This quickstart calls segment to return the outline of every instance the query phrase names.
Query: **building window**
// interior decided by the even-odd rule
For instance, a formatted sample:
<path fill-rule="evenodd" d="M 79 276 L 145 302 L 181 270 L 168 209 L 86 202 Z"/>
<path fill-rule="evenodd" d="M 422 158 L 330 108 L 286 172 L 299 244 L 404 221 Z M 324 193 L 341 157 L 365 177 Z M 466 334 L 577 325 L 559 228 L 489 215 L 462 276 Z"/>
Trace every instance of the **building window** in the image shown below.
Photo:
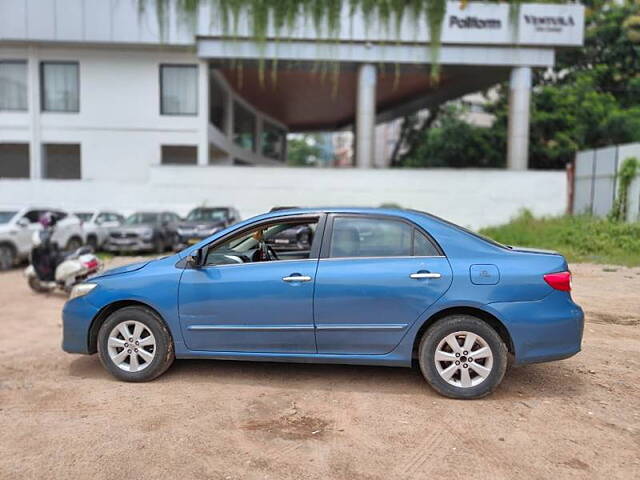
<path fill-rule="evenodd" d="M 284 160 L 284 148 L 286 136 L 286 132 L 282 129 L 266 121 L 264 123 L 262 135 L 262 154 L 267 157 L 282 161 Z"/>
<path fill-rule="evenodd" d="M 42 106 L 42 110 L 46 112 L 79 112 L 79 64 L 76 62 L 41 62 Z"/>
<path fill-rule="evenodd" d="M 243 148 L 251 151 L 255 151 L 255 141 L 256 119 L 255 115 L 250 111 L 237 102 L 234 102 L 234 120 L 233 139 L 236 144 Z"/>
<path fill-rule="evenodd" d="M 225 127 L 227 108 L 227 102 L 228 94 L 216 78 L 212 76 L 210 82 L 210 92 L 209 96 L 210 100 L 210 123 L 221 131 L 225 131 Z"/>
<path fill-rule="evenodd" d="M 197 165 L 197 146 L 193 146 L 163 145 L 161 148 L 161 165 Z"/>
<path fill-rule="evenodd" d="M 198 70 L 196 65 L 160 65 L 161 113 L 162 115 L 197 115 L 197 107 L 198 89 L 197 74 Z"/>
<path fill-rule="evenodd" d="M 0 111 L 27 111 L 27 65 L 25 61 L 0 61 Z"/>
<path fill-rule="evenodd" d="M 79 144 L 44 144 L 43 149 L 43 177 L 50 179 L 81 179 L 81 150 Z"/>
<path fill-rule="evenodd" d="M 25 143 L 5 143 L 0 145 L 0 178 L 29 178 L 30 174 L 29 144 Z"/>

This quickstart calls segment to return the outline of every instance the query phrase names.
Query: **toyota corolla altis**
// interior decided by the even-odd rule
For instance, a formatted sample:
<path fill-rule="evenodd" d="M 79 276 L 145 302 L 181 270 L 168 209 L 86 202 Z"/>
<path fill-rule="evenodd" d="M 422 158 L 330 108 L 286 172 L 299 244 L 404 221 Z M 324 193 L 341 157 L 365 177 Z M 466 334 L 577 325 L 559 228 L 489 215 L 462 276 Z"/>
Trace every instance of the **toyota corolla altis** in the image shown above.
<path fill-rule="evenodd" d="M 90 354 L 97 352 L 104 367 L 116 377 L 126 381 L 149 381 L 165 372 L 176 358 L 195 358 L 360 364 L 410 367 L 416 361 L 428 383 L 441 394 L 457 398 L 477 398 L 488 394 L 500 384 L 509 363 L 520 364 L 564 359 L 580 351 L 583 328 L 583 311 L 570 297 L 571 277 L 565 258 L 557 253 L 503 246 L 424 212 L 406 210 L 329 208 L 278 210 L 229 227 L 174 255 L 110 270 L 75 287 L 64 309 L 63 349 L 68 352 Z M 274 250 L 268 241 L 294 226 L 305 226 L 309 233 L 309 249 Z"/>

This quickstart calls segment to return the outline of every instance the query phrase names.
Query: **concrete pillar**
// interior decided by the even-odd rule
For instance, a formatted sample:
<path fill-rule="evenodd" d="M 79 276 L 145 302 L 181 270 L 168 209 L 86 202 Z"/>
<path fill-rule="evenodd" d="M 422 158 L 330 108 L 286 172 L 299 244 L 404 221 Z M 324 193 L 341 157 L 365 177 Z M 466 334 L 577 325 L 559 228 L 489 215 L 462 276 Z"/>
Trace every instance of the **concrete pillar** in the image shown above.
<path fill-rule="evenodd" d="M 371 168 L 373 165 L 375 150 L 375 144 L 374 140 L 375 134 L 376 96 L 375 98 L 377 77 L 376 68 L 373 64 L 362 64 L 359 68 L 358 73 L 357 96 L 355 117 L 356 115 L 355 124 L 356 129 L 355 144 L 356 167 L 361 168 Z"/>
<path fill-rule="evenodd" d="M 208 62 L 204 61 L 200 61 L 198 67 L 198 107 L 199 135 L 200 139 L 198 147 L 198 152 L 197 165 L 205 166 L 209 164 L 209 135 L 208 137 L 210 108 L 209 101 L 209 84 L 210 72 Z"/>
<path fill-rule="evenodd" d="M 30 178 L 35 179 L 43 178 L 42 152 L 41 137 L 40 114 L 41 110 L 40 77 L 40 69 L 37 47 L 30 46 L 27 67 L 27 74 L 28 78 L 27 85 L 28 98 L 30 141 Z"/>
<path fill-rule="evenodd" d="M 531 88 L 531 82 L 532 72 L 530 67 L 518 67 L 512 69 L 510 80 L 509 109 L 507 149 L 507 168 L 510 170 L 526 170 L 528 166 L 529 128 L 529 119 Z"/>

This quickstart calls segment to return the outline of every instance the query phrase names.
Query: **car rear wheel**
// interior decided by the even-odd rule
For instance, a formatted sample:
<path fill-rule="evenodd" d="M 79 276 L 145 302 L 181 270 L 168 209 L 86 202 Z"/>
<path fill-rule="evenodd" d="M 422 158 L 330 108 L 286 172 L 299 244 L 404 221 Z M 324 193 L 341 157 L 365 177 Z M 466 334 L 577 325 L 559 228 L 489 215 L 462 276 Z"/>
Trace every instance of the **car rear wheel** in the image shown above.
<path fill-rule="evenodd" d="M 141 382 L 153 380 L 166 371 L 172 363 L 175 357 L 171 335 L 161 319 L 154 312 L 147 308 L 139 306 L 131 306 L 120 309 L 108 316 L 98 332 L 98 353 L 101 363 L 112 375 L 121 380 L 132 382 Z"/>
<path fill-rule="evenodd" d="M 9 269 L 13 267 L 16 259 L 16 255 L 15 250 L 11 245 L 4 244 L 0 244 L 0 271 Z"/>
<path fill-rule="evenodd" d="M 421 341 L 419 351 L 419 361 L 421 370 L 428 383 L 441 394 L 451 398 L 468 399 L 480 398 L 489 394 L 502 382 L 507 366 L 507 348 L 500 336 L 492 327 L 480 319 L 469 315 L 453 315 L 441 319 L 427 330 Z"/>

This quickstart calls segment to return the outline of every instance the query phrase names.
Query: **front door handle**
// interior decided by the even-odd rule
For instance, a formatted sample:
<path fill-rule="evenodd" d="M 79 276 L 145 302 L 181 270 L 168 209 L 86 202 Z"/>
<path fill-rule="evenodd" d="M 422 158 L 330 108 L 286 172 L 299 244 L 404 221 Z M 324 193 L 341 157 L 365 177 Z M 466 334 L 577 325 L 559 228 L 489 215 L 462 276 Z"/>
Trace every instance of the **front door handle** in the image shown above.
<path fill-rule="evenodd" d="M 409 275 L 410 279 L 436 279 L 441 278 L 441 274 L 439 273 L 423 272 L 417 272 Z"/>
<path fill-rule="evenodd" d="M 304 275 L 290 275 L 292 276 L 287 276 L 282 278 L 283 281 L 288 282 L 307 282 L 312 280 L 312 277 Z"/>

